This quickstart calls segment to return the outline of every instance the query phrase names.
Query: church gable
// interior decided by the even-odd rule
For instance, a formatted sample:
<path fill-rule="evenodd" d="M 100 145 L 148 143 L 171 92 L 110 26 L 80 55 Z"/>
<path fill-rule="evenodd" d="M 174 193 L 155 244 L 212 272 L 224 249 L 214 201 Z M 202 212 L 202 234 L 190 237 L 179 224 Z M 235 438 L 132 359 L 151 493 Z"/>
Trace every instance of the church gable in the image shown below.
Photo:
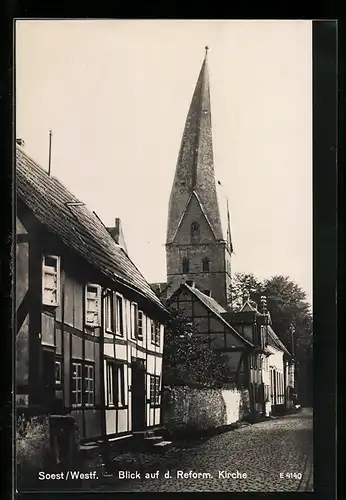
<path fill-rule="evenodd" d="M 215 308 L 213 299 L 207 296 L 196 288 L 191 286 L 186 283 L 179 288 L 172 296 L 169 302 L 170 307 L 184 312 L 185 317 L 191 319 L 195 325 L 196 329 L 199 334 L 210 336 L 210 347 L 218 349 L 225 349 L 244 348 L 251 344 L 229 325 Z M 218 305 L 221 310 L 222 306 Z"/>
<path fill-rule="evenodd" d="M 215 237 L 207 217 L 203 210 L 202 206 L 194 192 L 188 203 L 176 232 L 173 243 L 186 245 L 202 243 L 210 243 L 215 242 Z"/>

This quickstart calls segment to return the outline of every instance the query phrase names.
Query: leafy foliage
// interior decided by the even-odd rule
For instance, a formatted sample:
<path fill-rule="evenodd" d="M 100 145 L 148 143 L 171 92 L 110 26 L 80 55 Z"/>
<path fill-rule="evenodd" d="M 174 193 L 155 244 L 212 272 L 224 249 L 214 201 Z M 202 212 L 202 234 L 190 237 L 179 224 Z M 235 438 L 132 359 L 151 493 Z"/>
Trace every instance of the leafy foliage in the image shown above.
<path fill-rule="evenodd" d="M 291 329 L 293 326 L 293 347 L 295 352 L 298 356 L 312 347 L 312 333 L 313 335 L 311 307 L 307 300 L 305 291 L 297 284 L 287 276 L 278 275 L 262 281 L 260 281 L 252 274 L 240 273 L 236 273 L 233 278 L 232 285 L 232 307 L 236 312 L 241 306 L 243 296 L 248 292 L 252 300 L 260 307 L 261 296 L 266 296 L 268 309 L 271 315 L 274 330 L 289 350 L 292 350 L 292 336 Z"/>
<path fill-rule="evenodd" d="M 29 479 L 37 476 L 37 471 L 44 468 L 47 463 L 50 451 L 49 444 L 49 431 L 48 418 L 33 417 L 29 420 L 22 415 L 18 415 L 16 422 L 16 437 L 15 441 L 16 457 L 17 471 L 19 482 L 27 482 Z"/>
<path fill-rule="evenodd" d="M 227 356 L 221 352 L 215 351 L 208 346 L 208 340 L 206 336 L 197 333 L 195 326 L 189 318 L 185 317 L 183 311 L 179 310 L 171 309 L 169 318 L 165 326 L 165 342 L 163 362 L 163 383 L 166 385 L 194 385 L 198 384 L 211 387 L 220 385 L 224 382 L 230 380 Z"/>

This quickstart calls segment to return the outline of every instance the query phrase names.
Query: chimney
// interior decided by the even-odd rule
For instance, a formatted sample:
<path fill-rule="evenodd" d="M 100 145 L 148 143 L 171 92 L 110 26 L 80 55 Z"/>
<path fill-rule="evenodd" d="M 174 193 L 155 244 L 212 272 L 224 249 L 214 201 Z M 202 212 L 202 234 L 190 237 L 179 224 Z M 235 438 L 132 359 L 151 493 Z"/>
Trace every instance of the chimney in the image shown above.
<path fill-rule="evenodd" d="M 17 145 L 24 147 L 25 145 L 25 141 L 21 138 L 17 138 L 16 141 Z"/>
<path fill-rule="evenodd" d="M 115 242 L 122 247 L 125 251 L 127 254 L 127 250 L 125 241 L 122 229 L 122 226 L 120 218 L 115 218 L 115 226 L 113 227 L 107 227 L 107 229 L 110 234 Z"/>

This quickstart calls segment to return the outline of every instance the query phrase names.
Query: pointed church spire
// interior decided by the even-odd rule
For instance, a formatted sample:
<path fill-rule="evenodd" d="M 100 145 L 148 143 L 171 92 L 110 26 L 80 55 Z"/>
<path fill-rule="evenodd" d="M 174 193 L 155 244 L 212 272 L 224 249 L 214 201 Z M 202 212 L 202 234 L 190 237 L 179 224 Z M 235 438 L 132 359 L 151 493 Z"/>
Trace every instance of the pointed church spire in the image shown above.
<path fill-rule="evenodd" d="M 172 190 L 170 195 L 167 234 L 167 244 L 173 241 L 188 204 L 192 196 L 196 197 L 206 217 L 216 240 L 226 240 L 227 235 L 223 233 L 220 216 L 215 179 L 213 153 L 210 95 L 208 67 L 208 47 L 205 46 L 205 55 L 187 116 L 179 153 Z"/>

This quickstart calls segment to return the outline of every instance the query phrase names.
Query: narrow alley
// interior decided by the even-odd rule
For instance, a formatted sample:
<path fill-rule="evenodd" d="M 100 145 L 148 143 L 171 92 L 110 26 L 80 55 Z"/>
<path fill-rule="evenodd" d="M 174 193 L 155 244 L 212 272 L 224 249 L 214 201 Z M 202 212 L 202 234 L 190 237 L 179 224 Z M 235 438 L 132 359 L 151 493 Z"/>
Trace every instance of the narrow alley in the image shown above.
<path fill-rule="evenodd" d="M 141 478 L 127 479 L 118 479 L 126 475 L 126 471 L 116 471 L 114 478 L 107 478 L 107 485 L 100 477 L 99 487 L 94 483 L 93 488 L 97 489 L 119 491 L 192 491 L 261 491 L 265 492 L 278 491 L 313 491 L 312 410 L 304 408 L 301 412 L 248 426 L 213 437 L 192 449 L 181 450 L 172 461 L 163 456 L 160 462 L 160 471 L 152 470 L 151 477 L 146 478 L 142 472 Z"/>

